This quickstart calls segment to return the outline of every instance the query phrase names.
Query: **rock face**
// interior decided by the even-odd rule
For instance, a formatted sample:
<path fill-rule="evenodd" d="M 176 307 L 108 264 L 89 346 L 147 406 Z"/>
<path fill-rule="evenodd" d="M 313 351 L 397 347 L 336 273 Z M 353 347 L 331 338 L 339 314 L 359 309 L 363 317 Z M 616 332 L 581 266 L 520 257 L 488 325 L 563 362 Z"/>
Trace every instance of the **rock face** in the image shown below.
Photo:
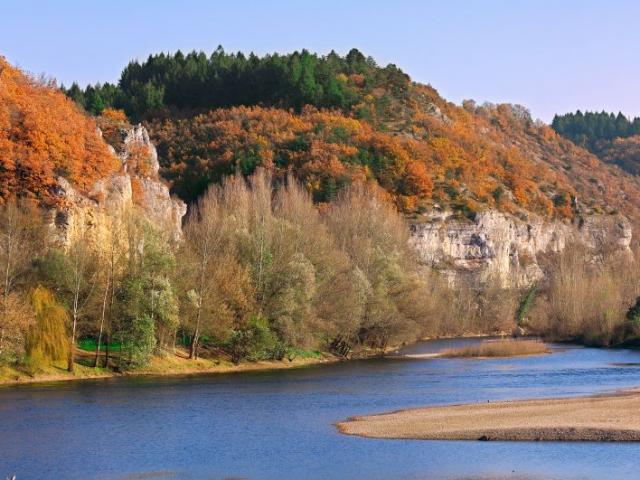
<path fill-rule="evenodd" d="M 180 240 L 182 218 L 186 212 L 185 203 L 170 196 L 169 188 L 160 180 L 158 158 L 155 147 L 150 141 L 146 129 L 140 125 L 121 131 L 122 141 L 111 150 L 119 158 L 122 168 L 120 172 L 97 181 L 86 195 L 80 194 L 65 178 L 58 178 L 58 194 L 61 198 L 63 206 L 52 212 L 51 224 L 53 232 L 58 242 L 63 245 L 68 244 L 74 234 L 82 227 L 89 229 L 96 241 L 103 241 L 103 233 L 110 231 L 112 221 L 117 221 L 128 208 L 137 207 L 142 211 L 143 215 L 175 241 Z"/>
<path fill-rule="evenodd" d="M 509 215 L 493 210 L 478 213 L 474 221 L 456 218 L 449 212 L 431 213 L 427 222 L 412 225 L 412 243 L 417 250 L 423 264 L 435 267 L 444 273 L 452 283 L 466 281 L 475 286 L 492 281 L 505 288 L 526 286 L 544 277 L 538 258 L 545 253 L 557 253 L 574 244 L 579 244 L 596 252 L 613 249 L 622 255 L 631 255 L 630 245 L 632 230 L 627 218 L 617 215 L 602 215 L 585 217 L 571 224 L 558 221 L 547 222 L 540 220 L 525 222 Z"/>

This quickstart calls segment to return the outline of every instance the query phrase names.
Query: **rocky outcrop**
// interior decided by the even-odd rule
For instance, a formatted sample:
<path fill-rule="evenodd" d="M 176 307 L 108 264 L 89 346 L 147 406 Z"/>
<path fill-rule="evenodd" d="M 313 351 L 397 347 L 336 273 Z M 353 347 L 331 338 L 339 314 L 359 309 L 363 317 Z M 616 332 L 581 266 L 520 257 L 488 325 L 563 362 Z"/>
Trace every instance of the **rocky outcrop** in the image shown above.
<path fill-rule="evenodd" d="M 503 287 L 524 287 L 542 278 L 544 274 L 538 258 L 547 253 L 558 253 L 571 245 L 580 244 L 596 253 L 611 248 L 622 255 L 630 255 L 631 226 L 627 219 L 619 215 L 595 215 L 582 218 L 572 223 L 557 221 L 532 220 L 526 222 L 509 215 L 493 210 L 488 210 L 477 214 L 473 221 L 454 217 L 451 212 L 435 212 L 427 216 L 427 221 L 412 225 L 411 241 L 424 265 L 435 267 L 446 275 L 452 283 L 464 280 L 476 286 L 492 281 Z"/>
<path fill-rule="evenodd" d="M 186 212 L 186 204 L 180 200 L 171 197 L 168 186 L 163 183 L 159 176 L 159 166 L 157 153 L 155 147 L 150 141 L 146 129 L 139 125 L 121 131 L 121 140 L 115 146 L 111 146 L 113 154 L 117 156 L 121 164 L 120 172 L 98 180 L 87 194 L 80 193 L 64 178 L 58 178 L 58 195 L 61 199 L 60 206 L 52 214 L 51 222 L 52 230 L 58 242 L 63 245 L 68 243 L 74 234 L 82 227 L 86 227 L 97 242 L 102 241 L 102 234 L 108 232 L 112 227 L 112 221 L 120 219 L 127 209 L 135 207 L 141 210 L 143 215 L 175 241 L 180 239 L 182 218 Z"/>

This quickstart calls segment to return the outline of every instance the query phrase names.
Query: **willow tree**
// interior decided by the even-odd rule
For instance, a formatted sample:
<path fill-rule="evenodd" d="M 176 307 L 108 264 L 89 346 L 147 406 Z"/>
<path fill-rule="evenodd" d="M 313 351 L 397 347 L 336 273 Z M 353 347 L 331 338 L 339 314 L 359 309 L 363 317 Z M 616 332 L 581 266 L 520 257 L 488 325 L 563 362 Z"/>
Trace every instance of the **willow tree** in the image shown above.
<path fill-rule="evenodd" d="M 67 360 L 70 351 L 69 338 L 67 332 L 70 321 L 67 311 L 56 299 L 51 291 L 43 287 L 38 287 L 31 293 L 31 300 L 35 315 L 35 323 L 29 328 L 26 345 L 26 352 L 29 362 L 33 368 L 39 368 L 47 364 Z"/>

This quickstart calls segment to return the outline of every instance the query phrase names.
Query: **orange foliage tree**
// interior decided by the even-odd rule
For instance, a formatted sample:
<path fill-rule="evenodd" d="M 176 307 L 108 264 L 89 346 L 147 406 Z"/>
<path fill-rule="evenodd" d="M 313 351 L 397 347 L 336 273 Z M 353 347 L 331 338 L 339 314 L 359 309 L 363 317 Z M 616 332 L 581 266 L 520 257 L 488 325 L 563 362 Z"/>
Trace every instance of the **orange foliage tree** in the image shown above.
<path fill-rule="evenodd" d="M 0 201 L 3 202 L 14 196 L 32 198 L 44 205 L 53 206 L 58 200 L 56 196 L 57 176 L 65 177 L 81 191 L 87 191 L 97 179 L 117 170 L 119 164 L 98 134 L 95 122 L 80 111 L 76 105 L 52 85 L 48 85 L 35 81 L 7 63 L 4 58 L 0 57 Z"/>

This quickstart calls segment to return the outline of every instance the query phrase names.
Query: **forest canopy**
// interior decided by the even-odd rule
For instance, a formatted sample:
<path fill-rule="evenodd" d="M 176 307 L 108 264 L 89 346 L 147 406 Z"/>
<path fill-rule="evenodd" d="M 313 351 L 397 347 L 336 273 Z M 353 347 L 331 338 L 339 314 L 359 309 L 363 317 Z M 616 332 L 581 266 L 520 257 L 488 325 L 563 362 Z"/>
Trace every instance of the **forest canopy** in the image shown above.
<path fill-rule="evenodd" d="M 600 112 L 583 112 L 579 110 L 575 113 L 570 113 L 555 116 L 552 123 L 552 127 L 556 132 L 572 141 L 578 145 L 588 149 L 595 154 L 602 160 L 608 163 L 615 164 L 631 174 L 638 175 L 640 171 L 640 117 L 628 118 L 620 112 L 616 115 L 612 113 Z"/>
<path fill-rule="evenodd" d="M 371 58 L 352 48 L 344 58 L 333 51 L 324 57 L 304 50 L 286 55 L 273 54 L 259 57 L 254 54 L 227 53 L 219 46 L 210 56 L 200 52 L 150 55 L 145 62 L 132 61 L 123 71 L 117 86 L 108 83 L 89 86 L 82 90 L 75 83 L 65 92 L 92 114 L 100 114 L 104 108 L 122 108 L 131 119 L 138 120 L 165 115 L 239 106 L 260 105 L 299 110 L 306 104 L 349 112 L 377 87 L 401 96 L 410 84 L 409 77 L 392 64 L 382 68 Z M 372 113 L 363 111 L 359 115 L 367 115 Z"/>
<path fill-rule="evenodd" d="M 617 138 L 624 138 L 640 134 L 640 118 L 628 118 L 620 112 L 618 114 L 602 112 L 583 112 L 579 110 L 575 113 L 569 113 L 562 115 L 555 115 L 551 125 L 556 132 L 571 140 L 578 145 L 585 147 L 593 151 L 597 151 L 599 142 L 613 140 Z"/>

